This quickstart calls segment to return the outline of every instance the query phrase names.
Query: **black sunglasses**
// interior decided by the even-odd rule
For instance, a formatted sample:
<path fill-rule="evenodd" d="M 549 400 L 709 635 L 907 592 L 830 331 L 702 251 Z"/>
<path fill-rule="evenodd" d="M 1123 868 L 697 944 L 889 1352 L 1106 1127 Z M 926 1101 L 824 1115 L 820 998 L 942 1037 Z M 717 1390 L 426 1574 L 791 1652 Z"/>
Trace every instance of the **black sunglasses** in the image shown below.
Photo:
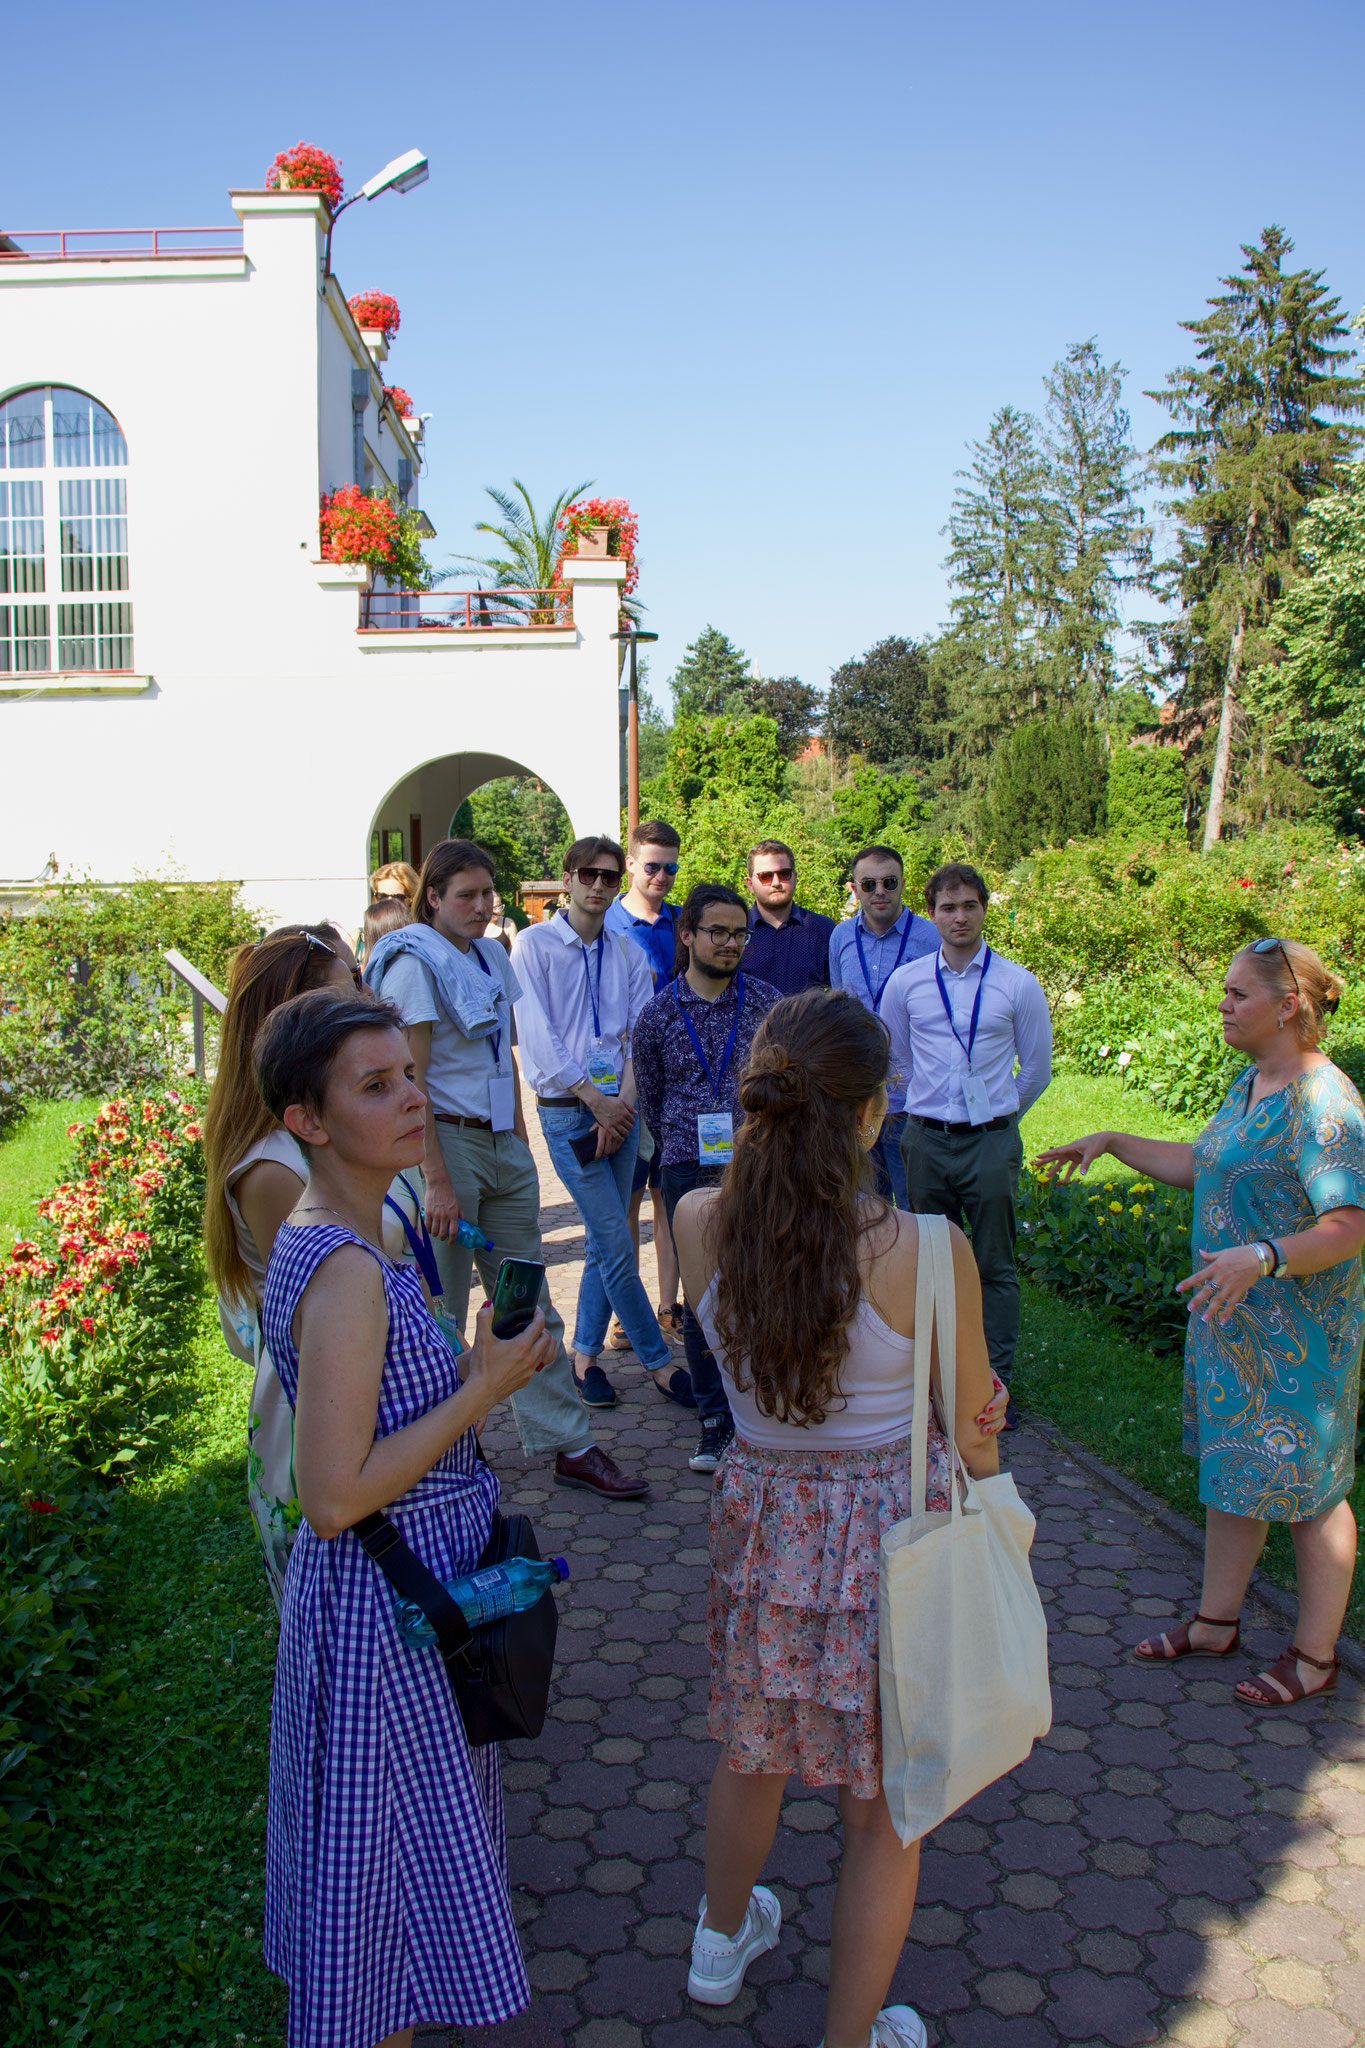
<path fill-rule="evenodd" d="M 312 933 L 305 931 L 303 935 L 307 949 L 316 949 L 321 950 L 335 960 L 340 960 L 341 956 L 332 947 Z M 355 987 L 359 990 L 364 988 L 363 974 L 358 967 L 352 966 L 349 970 Z"/>
<path fill-rule="evenodd" d="M 1253 942 L 1250 950 L 1257 954 L 1265 953 L 1273 949 L 1278 949 L 1290 974 L 1296 993 L 1302 1003 L 1302 992 L 1287 951 L 1282 940 L 1277 937 L 1267 937 Z"/>
<path fill-rule="evenodd" d="M 614 888 L 619 886 L 620 870 L 587 866 L 576 868 L 575 873 L 578 880 L 583 887 L 591 887 L 597 883 Z"/>
<path fill-rule="evenodd" d="M 879 889 L 893 893 L 901 884 L 902 878 L 899 874 L 882 877 L 865 877 L 860 880 L 858 886 L 863 893 L 872 893 Z"/>

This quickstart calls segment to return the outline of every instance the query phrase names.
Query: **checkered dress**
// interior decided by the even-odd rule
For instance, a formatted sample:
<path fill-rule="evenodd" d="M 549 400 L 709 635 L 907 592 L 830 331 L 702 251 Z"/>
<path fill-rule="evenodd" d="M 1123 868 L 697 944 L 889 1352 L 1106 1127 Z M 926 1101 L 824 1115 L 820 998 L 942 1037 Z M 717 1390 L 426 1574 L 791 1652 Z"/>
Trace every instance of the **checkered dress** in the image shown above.
<path fill-rule="evenodd" d="M 388 1582 L 349 1532 L 324 1542 L 304 1523 L 291 1553 L 285 1582 L 272 1715 L 264 1944 L 265 1962 L 290 1988 L 287 2048 L 365 2048 L 414 2023 L 486 2026 L 525 2009 L 530 1995 L 508 1899 L 499 1753 L 494 1746 L 470 1752 L 439 1653 L 407 1647 L 395 1629 Z M 446 1580 L 473 1567 L 486 1544 L 498 1488 L 492 1473 L 478 1461 L 471 1431 L 386 1513 L 433 1572 Z M 378 1404 L 377 1438 L 409 1424 L 456 1390 L 459 1369 L 425 1307 L 417 1274 L 380 1260 L 390 1323 Z M 263 1319 L 266 1342 L 292 1406 L 299 1364 L 290 1329 L 299 1300 L 320 1264 L 340 1245 L 366 1242 L 345 1228 L 285 1225 L 277 1236 L 266 1276 Z"/>

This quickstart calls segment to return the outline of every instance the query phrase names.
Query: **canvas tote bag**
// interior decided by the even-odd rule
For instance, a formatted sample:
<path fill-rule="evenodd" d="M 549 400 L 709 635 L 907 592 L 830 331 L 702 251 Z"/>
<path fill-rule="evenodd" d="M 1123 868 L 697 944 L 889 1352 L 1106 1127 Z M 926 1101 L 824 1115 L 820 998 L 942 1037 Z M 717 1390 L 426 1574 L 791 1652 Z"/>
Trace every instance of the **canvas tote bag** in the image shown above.
<path fill-rule="evenodd" d="M 1051 1724 L 1046 1619 L 1027 1559 L 1036 1524 L 1008 1473 L 973 1481 L 954 1459 L 950 1511 L 926 1512 L 927 1438 L 930 1401 L 931 1334 L 937 1321 L 940 1386 L 949 1445 L 955 1411 L 955 1297 L 950 1229 L 944 1216 L 921 1215 L 914 1339 L 915 1384 L 912 1429 L 911 1514 L 882 1539 L 879 1596 L 879 1664 L 884 1792 L 896 1832 L 904 1845 L 918 1839 L 989 1784 L 1021 1763 Z"/>

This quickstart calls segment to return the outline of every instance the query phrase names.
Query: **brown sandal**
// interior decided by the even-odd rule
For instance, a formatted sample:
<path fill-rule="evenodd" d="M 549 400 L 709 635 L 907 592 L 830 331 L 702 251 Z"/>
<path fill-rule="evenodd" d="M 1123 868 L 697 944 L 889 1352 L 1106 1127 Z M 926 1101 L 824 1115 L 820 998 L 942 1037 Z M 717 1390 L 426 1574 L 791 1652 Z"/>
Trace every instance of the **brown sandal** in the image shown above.
<path fill-rule="evenodd" d="M 1252 1679 L 1241 1681 L 1233 1696 L 1241 1703 L 1260 1710 L 1272 1710 L 1335 1692 L 1341 1659 L 1334 1655 L 1326 1662 L 1311 1657 L 1291 1643 L 1279 1659 Z M 1298 1676 L 1296 1665 L 1300 1661 L 1330 1674 L 1321 1686 L 1307 1691 Z M 1266 1693 L 1264 1680 L 1268 1680 L 1281 1688 L 1284 1697 Z M 1260 1697 L 1243 1688 L 1258 1688 Z"/>
<path fill-rule="evenodd" d="M 1189 1622 L 1182 1623 L 1152 1640 L 1164 1646 L 1161 1650 L 1144 1650 L 1140 1644 L 1134 1647 L 1132 1654 L 1135 1660 L 1147 1665 L 1176 1661 L 1187 1658 L 1226 1658 L 1236 1654 L 1240 1646 L 1240 1618 L 1222 1621 L 1196 1614 Z M 1196 1648 L 1190 1644 L 1189 1629 L 1196 1623 L 1215 1628 L 1233 1628 L 1234 1634 L 1226 1648 L 1216 1650 Z"/>

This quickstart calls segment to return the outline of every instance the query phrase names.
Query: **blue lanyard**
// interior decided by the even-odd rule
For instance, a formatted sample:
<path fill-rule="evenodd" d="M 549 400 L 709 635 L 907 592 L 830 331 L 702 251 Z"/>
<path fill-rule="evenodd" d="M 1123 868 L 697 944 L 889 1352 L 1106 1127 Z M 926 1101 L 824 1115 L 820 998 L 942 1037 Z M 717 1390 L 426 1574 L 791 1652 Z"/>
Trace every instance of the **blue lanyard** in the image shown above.
<path fill-rule="evenodd" d="M 856 945 L 860 964 L 868 992 L 872 996 L 874 1013 L 879 1014 L 881 1004 L 890 976 L 899 968 L 912 927 L 912 916 L 908 913 L 892 970 L 882 978 L 879 986 L 874 987 L 864 952 L 862 937 L 862 915 L 860 911 L 854 919 Z"/>
<path fill-rule="evenodd" d="M 500 1070 L 501 1029 L 495 1029 L 488 1037 L 494 1060 L 495 1072 Z M 483 973 L 491 978 L 491 971 L 479 950 L 477 942 L 472 939 L 470 949 L 478 965 Z"/>
<path fill-rule="evenodd" d="M 744 996 L 743 976 L 741 969 L 735 976 L 735 1014 L 725 1046 L 718 1073 L 713 1076 L 706 1054 L 686 1008 L 682 1004 L 678 986 L 681 976 L 671 985 L 674 999 L 707 1083 L 711 1090 L 714 1102 L 718 1105 L 722 1086 L 734 1051 Z"/>
<path fill-rule="evenodd" d="M 591 971 L 588 964 L 588 947 L 583 945 L 582 955 L 593 1019 L 594 1039 L 601 1039 L 600 1016 L 600 1001 L 603 966 L 604 932 L 600 932 L 597 941 L 597 977 L 595 994 Z"/>
<path fill-rule="evenodd" d="M 990 948 L 986 947 L 978 986 L 970 1020 L 968 1041 L 964 1046 L 956 1025 L 941 971 L 940 956 L 935 956 L 935 975 L 941 999 L 954 1037 L 965 1053 L 970 1071 L 973 1050 L 978 1027 L 984 984 L 992 956 Z"/>
<path fill-rule="evenodd" d="M 419 1238 L 405 1210 L 387 1193 L 384 1204 L 399 1217 L 413 1254 L 426 1282 L 429 1294 L 434 1298 L 442 1296 L 443 1289 L 435 1259 L 431 1239 L 424 1220 L 421 1221 L 421 1234 Z M 398 1175 L 418 1209 L 420 1219 L 421 1211 L 415 1191 L 404 1175 Z"/>

